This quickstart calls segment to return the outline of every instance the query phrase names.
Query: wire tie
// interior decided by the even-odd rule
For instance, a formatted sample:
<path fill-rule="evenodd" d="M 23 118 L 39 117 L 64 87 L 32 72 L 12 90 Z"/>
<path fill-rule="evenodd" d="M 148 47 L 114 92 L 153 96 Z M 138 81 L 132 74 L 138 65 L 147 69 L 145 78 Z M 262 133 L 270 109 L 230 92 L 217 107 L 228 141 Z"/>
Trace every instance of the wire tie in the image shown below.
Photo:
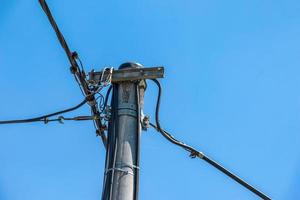
<path fill-rule="evenodd" d="M 46 116 L 44 119 L 44 124 L 46 124 L 50 121 L 49 120 Z"/>
<path fill-rule="evenodd" d="M 192 151 L 190 155 L 191 158 L 193 159 L 197 157 L 201 158 L 201 160 L 204 156 L 204 154 L 202 152 Z"/>
<path fill-rule="evenodd" d="M 71 73 L 74 74 L 77 72 L 77 68 L 76 67 L 72 65 L 70 68 Z"/>
<path fill-rule="evenodd" d="M 96 133 L 96 137 L 101 136 L 101 134 L 99 130 L 97 128 Z"/>
<path fill-rule="evenodd" d="M 121 162 L 116 162 L 116 165 L 120 165 L 121 168 L 128 167 L 132 169 L 132 170 L 135 169 L 140 170 L 140 167 L 135 165 L 125 163 Z"/>
<path fill-rule="evenodd" d="M 72 57 L 73 59 L 77 59 L 78 58 L 78 54 L 75 50 L 73 53 L 72 51 Z"/>
<path fill-rule="evenodd" d="M 62 124 L 64 124 L 64 117 L 63 116 L 59 116 L 58 118 L 58 122 Z"/>
<path fill-rule="evenodd" d="M 102 125 L 100 128 L 100 131 L 103 132 L 107 129 L 106 125 Z"/>

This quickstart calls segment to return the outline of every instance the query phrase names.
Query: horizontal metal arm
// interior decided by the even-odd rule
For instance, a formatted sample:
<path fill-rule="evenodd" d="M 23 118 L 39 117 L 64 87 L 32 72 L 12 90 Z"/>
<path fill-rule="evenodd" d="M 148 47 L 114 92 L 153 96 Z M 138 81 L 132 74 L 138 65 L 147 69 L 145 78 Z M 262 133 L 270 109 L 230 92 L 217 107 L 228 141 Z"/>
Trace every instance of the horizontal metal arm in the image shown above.
<path fill-rule="evenodd" d="M 164 67 L 152 67 L 150 68 L 128 68 L 116 70 L 114 70 L 113 69 L 111 82 L 114 83 L 128 81 L 133 81 L 137 80 L 150 79 L 163 78 L 164 76 Z M 98 83 L 102 81 L 100 80 L 106 80 L 108 75 L 110 75 L 110 71 L 108 70 L 104 70 L 106 71 L 95 72 L 93 71 L 89 73 L 89 81 L 91 82 Z"/>

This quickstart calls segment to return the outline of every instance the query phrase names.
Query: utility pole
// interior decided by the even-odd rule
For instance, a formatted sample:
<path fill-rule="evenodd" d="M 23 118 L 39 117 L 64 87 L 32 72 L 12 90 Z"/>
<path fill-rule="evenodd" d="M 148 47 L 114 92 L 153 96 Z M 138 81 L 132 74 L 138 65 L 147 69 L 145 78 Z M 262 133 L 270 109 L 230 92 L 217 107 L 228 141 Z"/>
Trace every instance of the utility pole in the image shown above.
<path fill-rule="evenodd" d="M 151 79 L 163 77 L 163 67 L 153 68 L 143 68 L 140 64 L 134 63 L 124 63 L 119 68 L 119 70 L 115 70 L 112 75 L 113 93 L 111 103 L 111 111 L 108 132 L 108 138 L 106 156 L 106 160 L 103 187 L 102 200 L 138 200 L 139 176 L 140 137 L 142 127 L 141 126 L 142 119 L 141 115 L 144 102 L 144 92 L 146 88 L 146 84 L 145 79 Z M 90 80 L 97 82 L 101 79 L 105 79 L 107 75 L 105 72 L 94 72 L 90 73 Z"/>
<path fill-rule="evenodd" d="M 222 166 L 194 148 L 178 140 L 162 128 L 159 121 L 159 115 L 160 101 L 162 88 L 157 78 L 163 78 L 164 74 L 164 67 L 143 68 L 140 64 L 134 63 L 123 63 L 117 71 L 112 68 L 108 71 L 105 69 L 100 72 L 90 71 L 88 80 L 81 61 L 77 53 L 70 50 L 51 13 L 49 8 L 45 0 L 39 0 L 42 8 L 47 16 L 50 23 L 54 30 L 61 45 L 65 51 L 71 65 L 70 69 L 84 96 L 85 100 L 78 105 L 74 107 L 53 113 L 34 118 L 17 120 L 0 121 L 0 124 L 4 124 L 25 123 L 41 121 L 48 123 L 49 121 L 78 120 L 94 120 L 97 135 L 101 136 L 103 142 L 106 149 L 106 160 L 103 187 L 102 200 L 137 200 L 139 187 L 139 170 L 140 140 L 141 128 L 146 129 L 149 125 L 156 129 L 167 140 L 189 152 L 191 158 L 199 158 L 205 161 L 255 194 L 265 200 L 270 200 L 270 198 Z M 149 123 L 149 118 L 143 116 L 142 111 L 146 86 L 146 79 L 151 79 L 158 86 L 158 94 L 155 117 L 156 124 Z M 90 104 L 92 116 L 81 116 L 73 118 L 65 118 L 60 116 L 56 119 L 47 119 L 50 117 L 75 110 L 86 103 Z M 111 83 L 112 84 L 113 92 L 110 109 L 108 109 L 107 102 L 111 88 L 109 89 L 105 98 L 104 105 L 98 104 L 97 99 L 104 96 L 95 97 L 101 90 L 101 89 Z M 105 136 L 106 125 L 101 122 L 108 119 L 108 132 Z M 104 117 L 100 115 L 107 109 Z"/>

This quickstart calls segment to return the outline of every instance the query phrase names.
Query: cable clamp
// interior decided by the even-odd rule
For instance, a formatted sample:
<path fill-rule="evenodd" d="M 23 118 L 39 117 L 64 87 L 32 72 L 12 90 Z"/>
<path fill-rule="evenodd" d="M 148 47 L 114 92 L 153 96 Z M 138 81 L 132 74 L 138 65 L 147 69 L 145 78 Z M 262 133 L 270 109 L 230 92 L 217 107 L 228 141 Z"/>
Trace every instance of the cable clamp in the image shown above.
<path fill-rule="evenodd" d="M 110 85 L 112 81 L 113 67 L 105 67 L 102 71 L 102 73 L 100 79 L 100 84 L 103 84 L 104 87 Z M 109 73 L 106 78 L 107 79 L 103 80 L 104 76 L 104 75 L 106 71 L 110 71 L 107 73 Z"/>
<path fill-rule="evenodd" d="M 107 130 L 107 126 L 106 125 L 102 125 L 100 128 L 100 132 L 105 132 L 103 131 Z"/>
<path fill-rule="evenodd" d="M 201 152 L 196 151 L 192 151 L 190 155 L 191 158 L 195 158 L 198 157 L 202 159 L 204 158 L 204 154 Z"/>
<path fill-rule="evenodd" d="M 46 124 L 50 121 L 49 120 L 46 116 L 43 120 L 45 125 Z"/>
<path fill-rule="evenodd" d="M 150 117 L 148 115 L 144 115 L 142 112 L 141 121 L 142 130 L 147 131 L 147 130 L 150 126 Z"/>
<path fill-rule="evenodd" d="M 112 116 L 111 111 L 112 113 L 112 109 L 111 106 L 106 106 L 106 108 L 104 110 L 104 116 L 103 117 L 105 121 L 110 121 L 110 120 Z"/>
<path fill-rule="evenodd" d="M 102 125 L 99 130 L 98 128 L 96 131 L 96 137 L 104 135 L 104 131 L 107 130 L 107 126 L 106 125 Z"/>
<path fill-rule="evenodd" d="M 64 124 L 64 119 L 66 119 L 62 116 L 59 116 L 58 118 L 58 122 L 62 124 Z"/>
<path fill-rule="evenodd" d="M 94 93 L 87 95 L 86 98 L 87 103 L 91 106 L 93 106 L 97 104 L 97 102 L 95 100 Z"/>
<path fill-rule="evenodd" d="M 72 63 L 75 62 L 76 64 L 76 61 L 75 61 L 78 57 L 78 53 L 75 51 L 71 53 L 72 60 L 73 59 L 74 59 L 71 63 L 72 66 L 70 68 L 71 73 L 74 74 L 78 72 L 78 69 L 75 65 L 74 67 L 74 63 Z"/>
<path fill-rule="evenodd" d="M 73 59 L 78 59 L 78 53 L 76 51 L 72 52 L 72 55 L 71 55 Z"/>

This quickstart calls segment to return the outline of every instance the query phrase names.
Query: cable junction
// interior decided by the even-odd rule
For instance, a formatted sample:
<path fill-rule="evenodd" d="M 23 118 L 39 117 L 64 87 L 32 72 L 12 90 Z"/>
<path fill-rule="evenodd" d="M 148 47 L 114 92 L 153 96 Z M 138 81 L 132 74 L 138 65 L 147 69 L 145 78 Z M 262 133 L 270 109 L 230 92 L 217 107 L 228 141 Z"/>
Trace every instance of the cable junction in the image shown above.
<path fill-rule="evenodd" d="M 95 87 L 91 87 L 86 79 L 86 76 L 83 65 L 76 51 L 72 52 L 69 47 L 54 18 L 50 10 L 48 5 L 45 0 L 38 0 L 49 21 L 52 27 L 56 34 L 57 38 L 65 52 L 68 59 L 71 65 L 70 70 L 79 86 L 82 93 L 87 99 L 87 103 L 90 105 L 92 114 L 96 116 L 100 116 L 101 112 L 99 110 L 95 96 L 104 87 L 109 85 L 111 81 L 111 75 L 109 79 L 105 79 L 104 85 L 99 85 Z M 94 119 L 94 123 L 96 131 L 96 135 L 100 136 L 105 147 L 107 146 L 107 138 L 104 131 L 105 129 L 103 124 L 100 118 Z M 114 70 L 111 68 L 110 73 Z M 78 66 L 77 60 L 80 64 Z"/>

